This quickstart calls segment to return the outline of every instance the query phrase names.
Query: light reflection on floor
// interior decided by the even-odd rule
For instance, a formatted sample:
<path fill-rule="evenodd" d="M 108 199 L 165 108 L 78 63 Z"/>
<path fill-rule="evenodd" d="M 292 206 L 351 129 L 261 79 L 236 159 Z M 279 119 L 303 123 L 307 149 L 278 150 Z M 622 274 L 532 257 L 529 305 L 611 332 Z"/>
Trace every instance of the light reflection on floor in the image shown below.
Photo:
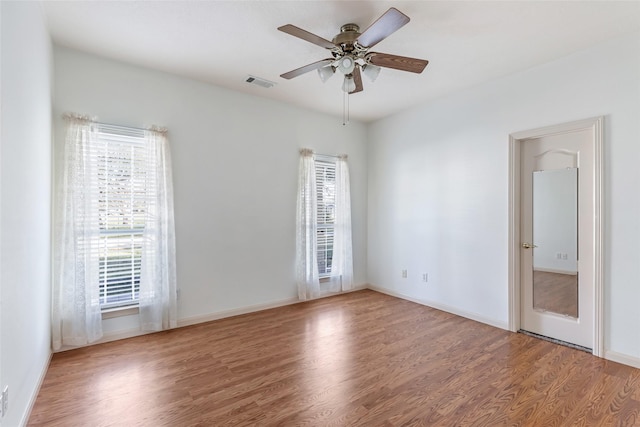
<path fill-rule="evenodd" d="M 302 394 L 306 400 L 315 405 L 335 405 L 335 402 L 346 402 L 352 396 L 353 384 L 348 381 L 352 359 L 353 344 L 350 337 L 350 316 L 341 309 L 333 309 L 331 310 L 323 311 L 307 321 L 305 328 L 305 336 L 303 340 L 305 346 L 303 359 L 307 376 L 305 383 L 307 388 Z"/>

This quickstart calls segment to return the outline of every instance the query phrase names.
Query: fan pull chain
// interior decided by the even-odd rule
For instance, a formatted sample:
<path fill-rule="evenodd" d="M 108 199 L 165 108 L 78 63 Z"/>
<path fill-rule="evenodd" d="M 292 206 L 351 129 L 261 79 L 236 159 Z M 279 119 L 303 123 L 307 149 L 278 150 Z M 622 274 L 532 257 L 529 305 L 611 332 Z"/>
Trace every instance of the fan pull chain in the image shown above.
<path fill-rule="evenodd" d="M 343 92 L 343 126 L 345 126 L 350 123 L 349 122 L 350 118 L 349 113 L 349 93 L 347 92 Z"/>

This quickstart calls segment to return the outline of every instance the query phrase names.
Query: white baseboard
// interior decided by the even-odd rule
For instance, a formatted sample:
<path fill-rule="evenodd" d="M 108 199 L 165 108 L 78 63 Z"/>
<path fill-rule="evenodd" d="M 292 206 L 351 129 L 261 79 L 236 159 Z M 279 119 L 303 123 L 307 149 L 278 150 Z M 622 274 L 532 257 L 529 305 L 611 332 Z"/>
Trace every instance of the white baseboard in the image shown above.
<path fill-rule="evenodd" d="M 178 327 L 182 327 L 221 319 L 270 309 L 294 304 L 302 302 L 296 298 L 291 298 L 282 300 L 269 303 L 265 303 L 248 306 L 235 309 L 226 310 L 218 312 L 202 315 L 189 317 L 178 320 Z"/>
<path fill-rule="evenodd" d="M 198 316 L 193 316 L 178 320 L 178 327 L 182 327 L 221 319 L 240 315 L 252 313 L 275 308 L 301 303 L 306 301 L 302 301 L 297 298 L 291 298 L 269 303 L 258 304 L 209 314 Z M 318 298 L 319 299 L 366 289 L 366 285 L 359 285 L 350 290 L 338 292 L 324 295 Z"/>
<path fill-rule="evenodd" d="M 362 284 L 348 291 L 327 295 L 321 298 L 367 289 L 427 306 L 495 327 L 509 331 L 508 323 L 496 321 L 477 314 L 433 301 L 419 299 L 369 284 Z M 305 302 L 293 298 L 267 303 L 259 304 L 198 316 L 194 316 L 178 320 L 178 327 L 182 327 L 265 310 Z M 108 333 L 92 345 L 149 334 L 136 328 Z M 640 358 L 635 357 L 609 350 L 605 350 L 604 355 L 605 359 L 637 368 L 640 368 Z M 22 425 L 26 424 L 44 379 L 53 353 L 49 356 L 49 361 L 40 374 L 37 388 L 30 400 Z M 71 350 L 78 347 L 66 348 L 59 351 Z"/>
<path fill-rule="evenodd" d="M 640 368 L 640 358 L 635 357 L 620 353 L 609 350 L 605 350 L 604 358 L 608 360 L 623 364 L 637 368 Z"/>
<path fill-rule="evenodd" d="M 103 334 L 102 338 L 93 342 L 84 345 L 74 346 L 64 346 L 60 349 L 53 352 L 58 353 L 85 347 L 106 343 L 123 339 L 132 338 L 138 336 L 144 335 L 153 332 L 142 331 L 138 328 L 130 328 L 132 329 L 121 330 L 109 332 Z"/>
<path fill-rule="evenodd" d="M 143 331 L 138 328 L 132 328 L 130 329 L 122 330 L 105 333 L 101 339 L 88 345 L 92 345 L 110 342 L 134 337 L 148 334 L 154 332 Z"/>
<path fill-rule="evenodd" d="M 505 330 L 509 330 L 508 323 L 494 320 L 496 319 L 491 319 L 478 314 L 459 309 L 448 305 L 432 301 L 415 298 L 396 292 L 374 286 L 369 284 L 368 289 L 385 294 L 410 301 L 433 308 L 453 314 L 472 320 Z"/>
<path fill-rule="evenodd" d="M 194 316 L 178 319 L 178 327 L 183 327 L 240 315 L 247 314 L 304 302 L 296 298 L 290 298 L 273 302 L 259 304 L 196 316 Z M 153 332 L 142 331 L 138 328 L 131 328 L 122 330 L 112 331 L 104 334 L 102 338 L 86 346 L 92 345 L 100 344 L 134 337 L 148 334 Z M 363 284 L 355 287 L 351 290 L 324 295 L 317 299 L 365 289 L 368 287 Z M 79 346 L 77 347 L 64 347 L 56 352 L 68 351 L 85 346 Z"/>
<path fill-rule="evenodd" d="M 46 376 L 53 354 L 50 350 L 49 355 L 47 362 L 42 368 L 39 374 L 37 383 L 33 390 L 31 397 L 30 397 L 24 412 L 22 420 L 20 422 L 20 426 L 26 426 L 30 417 L 32 410 L 34 406 L 40 390 L 42 386 Z"/>
<path fill-rule="evenodd" d="M 418 299 L 399 293 L 371 285 L 367 285 L 368 289 L 378 292 L 424 305 L 444 311 L 482 323 L 502 329 L 509 330 L 507 323 L 497 321 L 472 313 L 432 301 Z M 640 369 L 640 358 L 635 357 L 609 350 L 605 350 L 604 355 L 605 359 Z"/>
<path fill-rule="evenodd" d="M 225 318 L 245 314 L 256 312 L 268 309 L 280 307 L 301 302 L 296 297 L 284 300 L 268 303 L 252 305 L 236 309 L 226 310 L 218 312 L 178 319 L 177 326 L 178 328 Z M 121 330 L 105 333 L 101 339 L 88 345 L 92 345 L 125 339 L 148 334 L 154 332 L 143 331 L 138 328 L 130 328 L 132 329 Z M 70 350 L 77 347 L 67 348 L 60 351 Z"/>

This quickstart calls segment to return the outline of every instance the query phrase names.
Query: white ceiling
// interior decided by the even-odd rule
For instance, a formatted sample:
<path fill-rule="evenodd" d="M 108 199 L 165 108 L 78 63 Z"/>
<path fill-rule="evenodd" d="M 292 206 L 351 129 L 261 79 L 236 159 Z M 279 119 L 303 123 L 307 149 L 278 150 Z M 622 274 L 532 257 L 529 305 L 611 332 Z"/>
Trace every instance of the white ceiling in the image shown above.
<path fill-rule="evenodd" d="M 614 37 L 640 30 L 640 1 L 513 1 L 154 1 L 44 1 L 44 10 L 53 40 L 58 44 L 133 64 L 165 71 L 236 90 L 339 116 L 342 112 L 341 81 L 337 75 L 323 84 L 314 71 L 288 81 L 280 78 L 280 74 L 327 57 L 324 49 L 276 30 L 281 25 L 292 24 L 330 40 L 344 23 L 354 22 L 364 29 L 390 7 L 396 7 L 411 18 L 411 22 L 374 47 L 374 51 L 426 59 L 431 62 L 421 75 L 384 68 L 374 84 L 363 78 L 364 92 L 350 96 L 351 118 L 366 121 L 375 120 L 436 97 L 544 63 Z M 278 83 L 275 87 L 268 89 L 244 83 L 249 73 Z"/>

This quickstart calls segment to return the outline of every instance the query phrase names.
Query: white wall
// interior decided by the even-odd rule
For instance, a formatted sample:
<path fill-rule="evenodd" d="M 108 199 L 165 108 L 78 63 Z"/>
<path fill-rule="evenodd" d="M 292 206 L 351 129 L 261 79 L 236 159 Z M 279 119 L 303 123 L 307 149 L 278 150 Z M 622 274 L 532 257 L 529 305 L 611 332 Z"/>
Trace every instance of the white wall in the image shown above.
<path fill-rule="evenodd" d="M 640 179 L 640 34 L 613 40 L 553 62 L 490 82 L 412 109 L 373 124 L 369 129 L 368 278 L 370 283 L 387 291 L 426 301 L 506 328 L 508 321 L 508 139 L 509 133 L 601 115 L 605 116 L 604 164 L 605 242 L 605 347 L 609 354 L 624 355 L 640 363 L 639 309 L 640 248 L 637 244 L 640 232 Z M 428 283 L 421 282 L 421 272 L 429 273 Z M 400 271 L 408 268 L 408 279 L 402 279 Z M 428 84 L 428 68 L 423 83 Z"/>
<path fill-rule="evenodd" d="M 180 291 L 179 318 L 183 323 L 238 309 L 293 300 L 298 296 L 294 279 L 295 235 L 295 214 L 299 147 L 309 147 L 322 154 L 348 153 L 351 171 L 355 284 L 362 285 L 366 282 L 366 173 L 365 126 L 355 122 L 342 127 L 341 119 L 307 111 L 259 97 L 242 94 L 192 80 L 116 62 L 60 47 L 55 47 L 55 82 L 54 123 L 56 128 L 55 155 L 62 153 L 63 129 L 62 112 L 69 111 L 92 115 L 104 122 L 141 127 L 156 124 L 168 127 L 172 154 L 175 200 L 178 287 Z M 136 318 L 104 321 L 106 334 L 137 327 Z M 267 89 L 256 87 L 256 95 Z M 336 112 L 341 114 L 341 105 L 336 105 Z"/>
<path fill-rule="evenodd" d="M 34 2 L 6 2 L 2 1 L 2 24 L 1 121 L 2 125 L 0 145 L 1 244 L 0 271 L 1 286 L 0 385 L 9 385 L 9 409 L 1 424 L 12 427 L 26 422 L 26 416 L 47 366 L 50 354 L 50 239 L 51 137 L 51 45 L 39 4 Z"/>

